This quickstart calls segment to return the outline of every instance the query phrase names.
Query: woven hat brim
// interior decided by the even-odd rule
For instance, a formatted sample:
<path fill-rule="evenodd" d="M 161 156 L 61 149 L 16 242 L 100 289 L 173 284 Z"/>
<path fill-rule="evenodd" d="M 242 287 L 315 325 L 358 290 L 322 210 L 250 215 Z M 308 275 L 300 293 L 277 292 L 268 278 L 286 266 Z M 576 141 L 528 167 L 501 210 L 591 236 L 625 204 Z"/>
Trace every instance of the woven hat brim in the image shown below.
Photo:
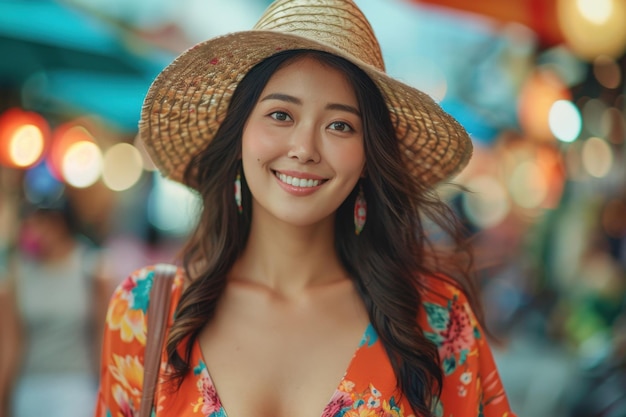
<path fill-rule="evenodd" d="M 305 49 L 324 51 L 346 58 L 364 70 L 379 87 L 388 107 L 408 172 L 423 183 L 433 185 L 456 174 L 467 165 L 472 153 L 472 143 L 465 129 L 428 95 L 389 76 L 385 73 L 336 48 L 299 36 L 275 31 L 253 30 L 224 35 L 198 44 L 184 52 L 160 73 L 149 88 L 142 109 L 139 125 L 139 135 L 154 163 L 164 176 L 182 183 L 184 172 L 192 156 L 208 145 L 215 135 L 226 114 L 233 93 L 242 78 L 256 64 L 282 50 Z"/>

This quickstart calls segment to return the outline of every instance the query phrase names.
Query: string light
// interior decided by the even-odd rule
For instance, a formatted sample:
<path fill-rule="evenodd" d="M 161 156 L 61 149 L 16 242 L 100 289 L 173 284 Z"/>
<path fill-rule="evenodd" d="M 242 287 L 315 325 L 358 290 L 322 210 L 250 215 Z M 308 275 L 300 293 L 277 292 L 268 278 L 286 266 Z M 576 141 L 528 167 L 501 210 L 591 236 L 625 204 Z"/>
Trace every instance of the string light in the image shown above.
<path fill-rule="evenodd" d="M 113 146 L 106 151 L 104 155 L 102 177 L 105 185 L 110 189 L 114 191 L 123 191 L 128 189 L 135 185 L 140 178 L 143 170 L 143 163 L 141 154 L 133 145 L 126 143 L 120 143 Z"/>
<path fill-rule="evenodd" d="M 47 122 L 43 117 L 36 113 L 32 112 L 28 112 L 18 108 L 12 108 L 3 113 L 0 117 L 0 163 L 6 166 L 17 168 L 27 168 L 36 165 L 41 159 L 45 151 L 47 138 L 49 134 L 49 127 Z"/>
<path fill-rule="evenodd" d="M 582 127 L 582 119 L 580 113 L 574 103 L 568 100 L 559 100 L 552 105 L 549 114 L 549 124 L 552 134 L 559 140 L 565 142 L 573 142 L 580 134 Z"/>

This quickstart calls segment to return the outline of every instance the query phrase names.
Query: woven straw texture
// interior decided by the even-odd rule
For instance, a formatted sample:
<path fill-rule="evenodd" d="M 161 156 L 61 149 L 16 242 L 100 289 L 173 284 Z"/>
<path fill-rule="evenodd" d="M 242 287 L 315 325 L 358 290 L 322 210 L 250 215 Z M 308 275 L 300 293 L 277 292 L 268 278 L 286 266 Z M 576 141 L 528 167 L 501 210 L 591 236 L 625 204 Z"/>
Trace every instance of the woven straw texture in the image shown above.
<path fill-rule="evenodd" d="M 204 148 L 212 140 L 225 116 L 233 93 L 240 81 L 254 65 L 281 50 L 306 49 L 325 51 L 344 57 L 362 68 L 377 84 L 386 100 L 408 172 L 424 183 L 433 185 L 459 172 L 468 162 L 472 152 L 471 141 L 464 128 L 426 94 L 386 75 L 380 47 L 366 18 L 351 0 L 277 0 L 266 11 L 252 30 L 220 36 L 196 45 L 183 53 L 161 72 L 151 86 L 145 99 L 139 124 L 139 133 L 153 161 L 165 177 L 182 182 L 184 171 L 192 156 Z"/>

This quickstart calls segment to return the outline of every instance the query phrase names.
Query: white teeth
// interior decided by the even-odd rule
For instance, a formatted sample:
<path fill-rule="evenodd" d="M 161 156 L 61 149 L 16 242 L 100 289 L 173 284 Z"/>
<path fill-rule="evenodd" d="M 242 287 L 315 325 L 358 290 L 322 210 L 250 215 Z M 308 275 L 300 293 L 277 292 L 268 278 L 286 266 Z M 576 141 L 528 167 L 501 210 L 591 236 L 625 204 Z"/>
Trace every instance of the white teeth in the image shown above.
<path fill-rule="evenodd" d="M 276 175 L 279 180 L 285 183 L 296 187 L 300 187 L 305 188 L 318 186 L 321 182 L 320 180 L 304 179 L 293 177 L 277 172 Z"/>

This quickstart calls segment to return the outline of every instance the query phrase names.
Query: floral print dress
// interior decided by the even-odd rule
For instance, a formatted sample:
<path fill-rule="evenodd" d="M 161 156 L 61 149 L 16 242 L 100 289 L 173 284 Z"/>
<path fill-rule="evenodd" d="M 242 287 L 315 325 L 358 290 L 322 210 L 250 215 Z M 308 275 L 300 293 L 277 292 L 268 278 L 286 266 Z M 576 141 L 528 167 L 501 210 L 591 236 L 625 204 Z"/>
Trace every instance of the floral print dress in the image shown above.
<path fill-rule="evenodd" d="M 437 417 L 513 417 L 489 347 L 465 296 L 455 287 L 440 280 L 432 279 L 432 291 L 424 294 L 420 323 L 428 338 L 438 346 L 444 373 L 443 391 L 433 411 Z M 146 315 L 154 273 L 153 267 L 146 267 L 135 272 L 119 285 L 110 302 L 106 323 L 101 366 L 101 378 L 95 417 L 137 417 L 140 404 L 143 376 L 143 357 L 146 341 Z M 415 417 L 406 399 L 398 394 L 395 375 L 383 346 L 374 328 L 369 325 L 339 385 L 320 417 Z M 227 417 L 202 356 L 198 342 L 192 347 L 191 365 L 192 371 L 185 377 L 179 390 L 173 393 L 165 382 L 158 385 L 152 417 Z M 183 288 L 184 272 L 179 268 L 172 289 L 172 297 L 169 314 L 171 326 L 175 309 Z M 161 365 L 161 374 L 167 369 L 164 355 Z"/>

